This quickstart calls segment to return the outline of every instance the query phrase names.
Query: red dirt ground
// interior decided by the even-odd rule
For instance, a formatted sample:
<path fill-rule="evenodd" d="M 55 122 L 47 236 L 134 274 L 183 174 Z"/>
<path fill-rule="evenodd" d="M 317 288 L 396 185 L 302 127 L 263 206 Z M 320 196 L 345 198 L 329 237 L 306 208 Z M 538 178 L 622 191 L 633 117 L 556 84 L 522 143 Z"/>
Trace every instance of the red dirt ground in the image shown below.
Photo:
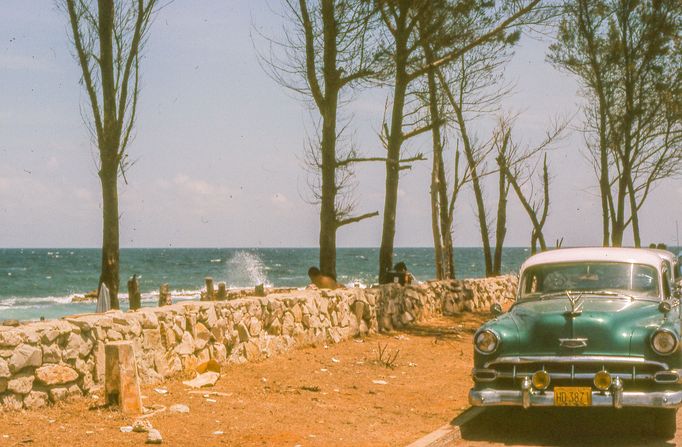
<path fill-rule="evenodd" d="M 471 335 L 486 317 L 480 314 L 455 317 L 441 317 L 406 331 L 371 336 L 363 340 L 350 340 L 339 344 L 302 349 L 258 363 L 224 366 L 221 378 L 215 387 L 193 393 L 178 379 L 159 385 L 143 387 L 144 406 L 186 404 L 190 407 L 190 414 L 172 414 L 165 410 L 148 418 L 164 437 L 164 445 L 175 446 L 350 446 L 393 446 L 406 445 L 446 423 L 466 407 L 472 361 Z M 52 445 L 85 446 L 128 446 L 145 444 L 146 435 L 141 433 L 121 433 L 120 427 L 132 424 L 134 419 L 109 409 L 98 407 L 101 397 L 97 400 L 85 398 L 39 411 L 0 414 L 0 446 Z M 378 360 L 380 347 L 386 349 L 384 360 L 399 351 L 393 368 L 386 367 Z M 162 396 L 153 388 L 165 388 L 169 392 Z"/>

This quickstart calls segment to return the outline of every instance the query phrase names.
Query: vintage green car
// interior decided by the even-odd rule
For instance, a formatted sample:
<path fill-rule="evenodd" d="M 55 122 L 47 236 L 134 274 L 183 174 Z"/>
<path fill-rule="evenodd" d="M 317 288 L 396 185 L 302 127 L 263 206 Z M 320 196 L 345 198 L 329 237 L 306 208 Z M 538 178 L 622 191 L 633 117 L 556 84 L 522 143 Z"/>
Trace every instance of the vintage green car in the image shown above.
<path fill-rule="evenodd" d="M 674 436 L 676 409 L 682 405 L 682 354 L 680 348 L 680 292 L 670 280 L 669 263 L 658 253 L 644 249 L 608 248 L 572 248 L 549 251 L 532 256 L 522 265 L 516 301 L 505 314 L 498 305 L 493 306 L 495 317 L 479 328 L 474 337 L 474 385 L 468 398 L 473 406 L 514 405 L 524 407 L 647 407 L 658 413 L 655 418 L 657 428 L 663 436 Z"/>

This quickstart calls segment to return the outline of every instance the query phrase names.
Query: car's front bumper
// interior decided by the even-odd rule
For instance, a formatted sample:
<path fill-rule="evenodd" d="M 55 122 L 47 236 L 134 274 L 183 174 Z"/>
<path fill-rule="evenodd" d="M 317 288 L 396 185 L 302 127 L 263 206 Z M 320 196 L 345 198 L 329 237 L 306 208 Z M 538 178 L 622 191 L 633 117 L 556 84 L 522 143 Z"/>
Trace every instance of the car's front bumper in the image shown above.
<path fill-rule="evenodd" d="M 636 392 L 621 391 L 620 396 L 620 403 L 614 398 L 614 394 L 610 392 L 593 391 L 591 406 L 596 407 L 640 407 L 663 408 L 677 408 L 682 406 L 682 390 L 674 391 Z M 524 390 L 472 389 L 469 394 L 469 401 L 472 406 L 503 406 L 548 407 L 554 406 L 554 393 L 551 391 L 526 393 L 526 405 L 524 405 Z"/>

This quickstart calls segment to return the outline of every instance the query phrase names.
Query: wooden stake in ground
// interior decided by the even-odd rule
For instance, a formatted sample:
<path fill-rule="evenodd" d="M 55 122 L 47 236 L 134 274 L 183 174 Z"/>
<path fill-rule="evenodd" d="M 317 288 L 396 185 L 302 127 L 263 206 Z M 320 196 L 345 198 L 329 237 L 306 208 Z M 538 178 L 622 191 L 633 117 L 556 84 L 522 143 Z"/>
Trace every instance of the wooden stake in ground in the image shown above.
<path fill-rule="evenodd" d="M 136 275 L 132 275 L 134 276 L 129 280 L 127 284 L 128 288 L 129 304 L 129 308 L 132 310 L 138 310 L 141 306 L 141 295 L 139 291 L 139 284 Z"/>
<path fill-rule="evenodd" d="M 171 295 L 169 289 L 169 285 L 166 283 L 160 286 L 159 293 L 159 304 L 158 302 L 159 307 L 170 305 L 172 304 L 172 300 Z"/>
<path fill-rule="evenodd" d="M 217 300 L 220 301 L 225 301 L 227 298 L 226 282 L 220 282 L 218 285 L 218 291 Z"/>
<path fill-rule="evenodd" d="M 215 299 L 215 295 L 213 279 L 214 278 L 208 277 L 205 278 L 206 290 L 206 294 L 201 296 L 201 301 L 214 301 Z"/>
<path fill-rule="evenodd" d="M 122 412 L 128 414 L 139 414 L 143 413 L 137 368 L 132 342 L 128 341 L 121 341 L 105 344 L 105 395 L 106 403 L 110 405 L 118 405 Z"/>

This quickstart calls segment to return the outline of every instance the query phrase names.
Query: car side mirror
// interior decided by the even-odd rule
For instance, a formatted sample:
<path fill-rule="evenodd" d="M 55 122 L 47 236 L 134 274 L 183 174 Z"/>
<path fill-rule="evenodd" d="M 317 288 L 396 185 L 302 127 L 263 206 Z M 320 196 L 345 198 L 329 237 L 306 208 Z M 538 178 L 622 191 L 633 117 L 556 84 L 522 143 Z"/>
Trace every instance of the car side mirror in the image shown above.
<path fill-rule="evenodd" d="M 503 313 L 502 306 L 498 303 L 493 303 L 490 308 L 490 312 L 493 317 L 496 317 L 502 314 Z"/>

